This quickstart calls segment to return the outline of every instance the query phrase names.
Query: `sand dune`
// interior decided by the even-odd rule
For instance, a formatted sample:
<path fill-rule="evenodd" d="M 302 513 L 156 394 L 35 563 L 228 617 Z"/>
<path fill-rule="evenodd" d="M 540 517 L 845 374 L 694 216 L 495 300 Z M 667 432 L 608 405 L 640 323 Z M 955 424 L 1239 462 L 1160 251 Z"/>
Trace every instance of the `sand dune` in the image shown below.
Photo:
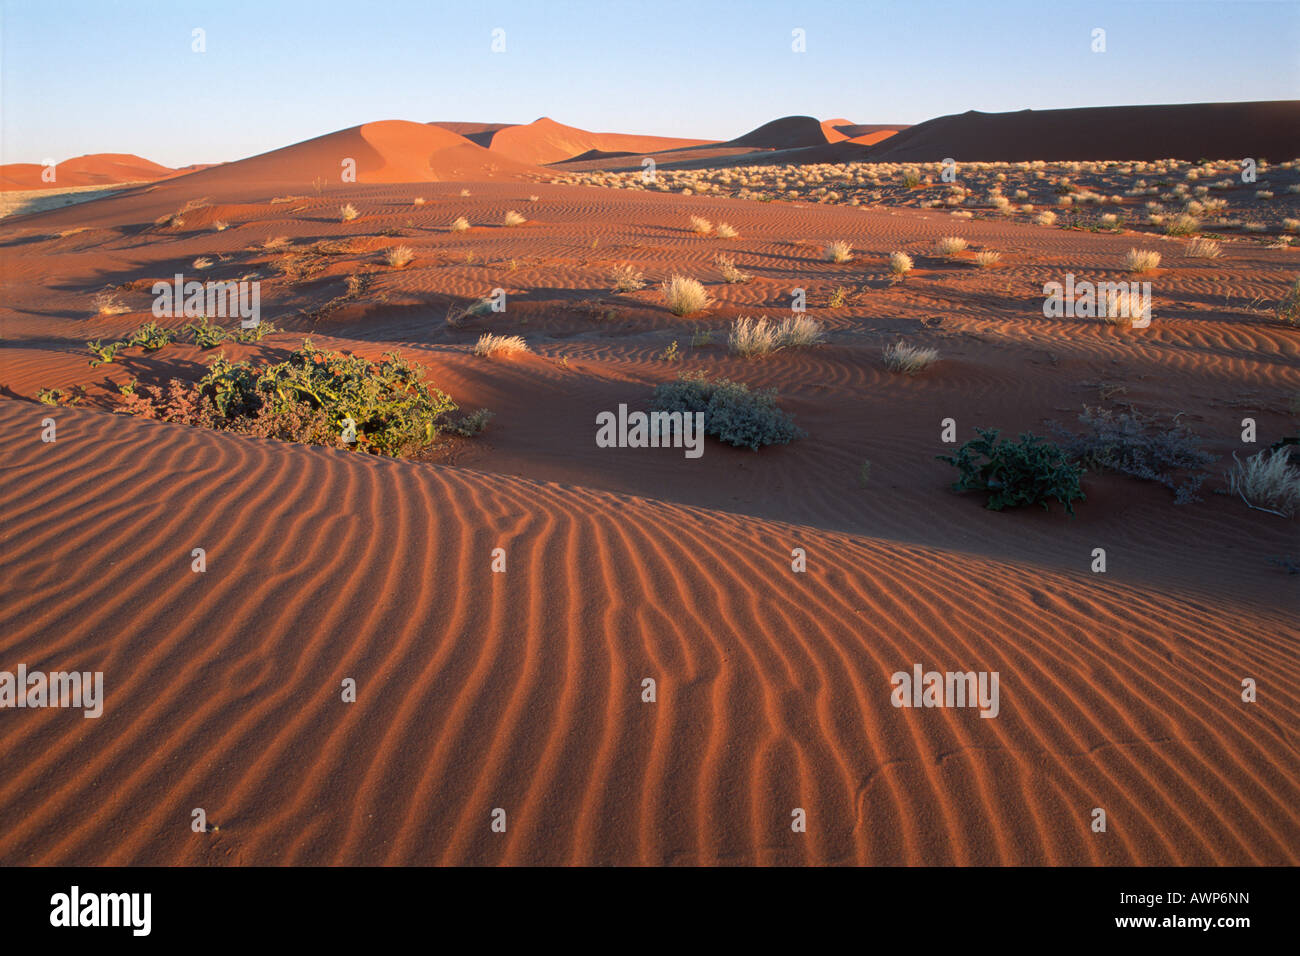
<path fill-rule="evenodd" d="M 491 152 L 455 133 L 428 124 L 391 120 L 364 124 L 245 159 L 205 169 L 185 177 L 186 188 L 210 189 L 256 183 L 308 186 L 318 178 L 337 185 L 341 180 L 344 160 L 354 159 L 357 183 L 430 182 L 471 179 L 506 179 L 545 178 L 544 171 Z"/>
<path fill-rule="evenodd" d="M 1099 589 L 1041 570 L 519 479 L 239 438 L 64 409 L 54 446 L 33 439 L 49 409 L 0 401 L 0 433 L 10 451 L 3 574 L 13 597 L 2 610 L 6 657 L 105 672 L 107 708 L 97 721 L 52 710 L 8 713 L 0 740 L 8 773 L 0 783 L 0 857 L 6 864 L 651 863 L 1294 863 L 1300 832 L 1294 742 L 1298 669 L 1283 613 L 1116 586 Z M 898 710 L 889 703 L 890 674 L 916 662 L 997 669 L 1004 695 L 999 720 L 960 711 Z M 1271 675 L 1269 707 L 1242 708 L 1230 678 L 1242 669 Z M 1088 813 L 1100 804 L 1113 822 L 1108 840 L 1087 831 Z M 220 829 L 196 835 L 186 825 L 196 806 Z M 808 574 L 790 573 L 790 546 L 812 555 Z M 808 812 L 809 834 L 790 832 L 792 809 Z M 507 548 L 507 572 L 489 571 L 492 548 Z M 205 546 L 209 570 L 192 573 L 189 552 Z M 489 814 L 506 809 L 508 833 L 490 833 Z M 340 702 L 341 681 L 357 680 L 358 703 Z M 641 702 L 643 678 L 657 680 L 657 703 Z"/>
<path fill-rule="evenodd" d="M 702 145 L 709 141 L 665 137 L 604 133 L 595 133 L 558 123 L 546 116 L 526 125 L 506 126 L 492 131 L 489 146 L 492 152 L 523 163 L 538 165 L 560 162 L 591 150 L 598 150 L 603 152 L 648 154 L 670 149 Z"/>
<path fill-rule="evenodd" d="M 29 190 L 93 186 L 156 180 L 175 173 L 172 169 L 131 154 L 100 153 L 83 156 L 63 161 L 55 166 L 55 181 L 47 182 L 41 177 L 46 167 L 32 163 L 19 163 L 0 166 L 0 189 Z"/>
<path fill-rule="evenodd" d="M 990 113 L 975 111 L 933 119 L 901 131 L 871 153 L 872 162 L 940 161 L 948 156 L 968 161 L 1077 160 L 1226 159 L 1250 156 L 1279 162 L 1300 156 L 1300 101 L 1255 102 L 1087 108 Z"/>

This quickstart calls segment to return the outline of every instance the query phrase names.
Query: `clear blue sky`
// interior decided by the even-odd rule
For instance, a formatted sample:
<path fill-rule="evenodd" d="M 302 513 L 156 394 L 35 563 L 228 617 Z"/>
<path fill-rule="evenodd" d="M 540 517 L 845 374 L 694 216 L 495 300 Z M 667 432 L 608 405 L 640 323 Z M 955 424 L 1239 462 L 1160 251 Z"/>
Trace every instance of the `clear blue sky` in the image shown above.
<path fill-rule="evenodd" d="M 843 116 L 860 123 L 912 122 L 971 109 L 998 111 L 1031 108 L 1300 98 L 1300 2 L 1181 2 L 1162 0 L 1080 3 L 832 0 L 713 2 L 709 0 L 477 2 L 470 0 L 309 0 L 2 0 L 2 162 L 36 162 L 98 152 L 131 152 L 171 166 L 236 159 L 372 120 L 528 122 L 544 114 L 566 124 L 598 130 L 727 139 L 782 115 Z M 1106 29 L 1107 53 L 1090 52 L 1092 28 Z M 791 52 L 791 30 L 806 30 L 806 53 Z M 491 30 L 505 29 L 506 52 L 491 53 Z M 206 30 L 206 53 L 191 52 L 193 28 Z"/>

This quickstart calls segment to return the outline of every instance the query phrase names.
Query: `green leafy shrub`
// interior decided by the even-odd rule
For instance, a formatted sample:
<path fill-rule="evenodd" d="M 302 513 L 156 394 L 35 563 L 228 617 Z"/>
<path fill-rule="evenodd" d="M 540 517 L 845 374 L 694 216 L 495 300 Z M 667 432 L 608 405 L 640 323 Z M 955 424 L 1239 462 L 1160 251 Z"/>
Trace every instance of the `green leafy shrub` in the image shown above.
<path fill-rule="evenodd" d="M 725 443 L 754 450 L 769 444 L 785 444 L 806 434 L 793 421 L 790 415 L 776 406 L 776 389 L 751 391 L 747 385 L 724 379 L 709 381 L 702 372 L 681 376 L 677 381 L 656 387 L 652 401 L 652 410 L 669 412 L 704 413 L 705 434 L 714 436 Z"/>
<path fill-rule="evenodd" d="M 155 351 L 175 341 L 178 335 L 172 330 L 160 327 L 152 321 L 138 328 L 124 343 L 128 346 L 138 346 L 147 351 Z"/>
<path fill-rule="evenodd" d="M 228 333 L 228 337 L 239 343 L 259 343 L 266 335 L 278 331 L 271 321 L 260 321 L 257 325 L 251 328 L 245 328 L 241 327 Z"/>
<path fill-rule="evenodd" d="M 206 316 L 200 316 L 198 321 L 186 326 L 195 345 L 201 349 L 209 349 L 218 346 L 226 337 L 226 331 L 219 326 L 211 324 Z"/>
<path fill-rule="evenodd" d="M 86 343 L 88 349 L 94 356 L 89 362 L 90 367 L 94 368 L 104 364 L 114 363 L 117 352 L 127 343 L 120 341 L 106 344 L 97 339 Z"/>
<path fill-rule="evenodd" d="M 1060 448 L 1031 433 L 1023 433 L 1017 442 L 998 439 L 998 429 L 977 429 L 979 438 L 968 441 L 952 456 L 936 456 L 960 470 L 960 479 L 951 486 L 956 491 L 980 491 L 988 494 L 987 508 L 995 510 L 1037 503 L 1049 510 L 1049 499 L 1056 499 L 1073 516 L 1073 500 L 1087 500 L 1079 484 L 1083 469 Z"/>
<path fill-rule="evenodd" d="M 447 395 L 425 383 L 423 369 L 409 364 L 397 353 L 387 353 L 379 362 L 335 351 L 315 349 L 308 340 L 284 361 L 258 370 L 247 362 L 232 363 L 221 353 L 210 366 L 207 374 L 193 386 L 173 379 L 166 390 L 151 385 L 123 394 L 122 409 L 129 413 L 157 419 L 228 430 L 261 437 L 354 448 L 375 454 L 395 457 L 412 454 L 432 443 L 442 425 L 440 418 L 458 407 Z M 355 442 L 344 441 L 349 423 L 355 426 Z"/>

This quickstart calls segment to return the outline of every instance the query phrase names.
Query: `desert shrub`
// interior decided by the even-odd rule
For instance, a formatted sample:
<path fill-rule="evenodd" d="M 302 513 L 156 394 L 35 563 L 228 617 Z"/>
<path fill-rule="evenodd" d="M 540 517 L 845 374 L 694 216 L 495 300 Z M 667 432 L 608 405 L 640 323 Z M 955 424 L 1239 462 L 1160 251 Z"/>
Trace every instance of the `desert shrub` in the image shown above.
<path fill-rule="evenodd" d="M 627 292 L 641 290 L 646 284 L 642 273 L 629 264 L 623 264 L 614 268 L 611 274 L 611 280 L 614 285 L 614 292 Z"/>
<path fill-rule="evenodd" d="M 1158 267 L 1162 257 L 1159 252 L 1152 250 L 1142 250 L 1132 249 L 1125 255 L 1124 266 L 1125 271 L 1132 273 L 1141 273 L 1151 271 Z"/>
<path fill-rule="evenodd" d="M 890 272 L 895 275 L 903 275 L 912 270 L 913 266 L 913 261 L 910 256 L 902 252 L 894 252 L 890 254 L 889 266 Z"/>
<path fill-rule="evenodd" d="M 978 438 L 968 441 L 952 456 L 936 456 L 959 470 L 961 478 L 951 486 L 955 492 L 976 491 L 988 494 L 986 508 L 996 510 L 1038 503 L 1050 511 L 1049 500 L 1054 499 L 1061 503 L 1069 514 L 1073 515 L 1073 501 L 1086 499 L 1079 482 L 1084 470 L 1068 457 L 1062 449 L 1031 433 L 1022 434 L 1018 441 L 998 440 L 998 429 L 977 429 Z"/>
<path fill-rule="evenodd" d="M 36 396 L 39 403 L 52 406 L 61 405 L 76 405 L 80 403 L 82 396 L 79 388 L 67 391 L 60 389 L 43 388 L 38 390 Z"/>
<path fill-rule="evenodd" d="M 656 386 L 652 401 L 652 410 L 668 412 L 704 413 L 705 434 L 737 447 L 746 447 L 756 450 L 764 445 L 788 443 L 805 435 L 788 414 L 776 406 L 776 391 L 772 389 L 751 391 L 747 385 L 724 379 L 709 381 L 703 372 L 681 376 L 677 381 Z"/>
<path fill-rule="evenodd" d="M 1196 238 L 1187 244 L 1184 250 L 1184 256 L 1190 258 L 1216 258 L 1222 253 L 1219 244 L 1211 239 Z"/>
<path fill-rule="evenodd" d="M 501 336 L 490 333 L 483 333 L 474 348 L 474 354 L 481 357 L 485 357 L 497 354 L 514 354 L 529 351 L 529 348 L 522 336 Z"/>
<path fill-rule="evenodd" d="M 377 361 L 334 351 L 316 349 L 307 340 L 284 361 L 258 370 L 246 362 L 232 363 L 220 354 L 200 381 L 192 386 L 174 379 L 166 389 L 146 385 L 123 393 L 122 411 L 147 417 L 240 432 L 250 435 L 317 444 L 341 445 L 349 421 L 355 426 L 355 449 L 386 456 L 410 455 L 431 443 L 438 433 L 440 416 L 457 408 L 449 397 L 424 382 L 423 371 L 392 352 Z"/>
<path fill-rule="evenodd" d="M 1057 222 L 1057 217 L 1055 213 L 1050 211 L 1042 211 L 1035 216 L 1034 221 L 1037 224 L 1047 226 L 1053 225 Z"/>
<path fill-rule="evenodd" d="M 1066 454 L 1089 468 L 1102 468 L 1163 485 L 1175 493 L 1175 504 L 1185 504 L 1198 500 L 1197 493 L 1207 474 L 1205 467 L 1216 460 L 1216 456 L 1205 451 L 1200 440 L 1188 426 L 1177 421 L 1164 421 L 1131 409 L 1122 411 L 1085 407 L 1078 419 L 1086 431 L 1076 435 L 1053 423 L 1052 428 L 1062 439 L 1062 447 Z"/>
<path fill-rule="evenodd" d="M 1164 223 L 1164 230 L 1168 235 L 1177 236 L 1183 236 L 1192 234 L 1198 231 L 1200 227 L 1200 221 L 1194 216 L 1183 212 Z"/>
<path fill-rule="evenodd" d="M 681 316 L 700 311 L 712 303 L 712 300 L 699 280 L 675 274 L 661 284 L 661 289 L 666 305 L 673 314 Z"/>
<path fill-rule="evenodd" d="M 911 375 L 917 374 L 939 359 L 939 350 L 928 347 L 920 347 L 898 342 L 885 347 L 882 353 L 884 363 L 890 371 Z"/>
<path fill-rule="evenodd" d="M 384 254 L 384 260 L 390 266 L 396 268 L 401 268 L 413 261 L 415 253 L 411 247 L 406 245 L 398 245 L 387 248 Z"/>
<path fill-rule="evenodd" d="M 728 283 L 744 283 L 753 277 L 739 269 L 731 257 L 720 255 L 715 260 L 724 281 Z"/>
<path fill-rule="evenodd" d="M 127 344 L 122 341 L 113 342 L 105 344 L 100 340 L 93 340 L 86 343 L 88 349 L 94 357 L 90 359 L 89 364 L 92 368 L 115 361 L 116 353 Z"/>
<path fill-rule="evenodd" d="M 937 254 L 943 256 L 952 256 L 966 249 L 969 243 L 964 238 L 952 236 L 943 237 L 936 241 L 935 249 Z"/>
<path fill-rule="evenodd" d="M 713 231 L 713 224 L 707 219 L 696 216 L 690 216 L 690 226 L 692 231 L 701 235 L 706 235 Z"/>
<path fill-rule="evenodd" d="M 265 336 L 278 330 L 271 321 L 259 321 L 257 325 L 249 328 L 240 327 L 227 332 L 227 338 L 239 343 L 247 344 L 260 342 Z"/>
<path fill-rule="evenodd" d="M 341 221 L 346 222 L 354 220 L 359 217 L 360 213 L 352 204 L 348 203 L 340 208 L 340 217 Z"/>
<path fill-rule="evenodd" d="M 160 327 L 156 322 L 150 321 L 136 330 L 125 342 L 126 346 L 138 346 L 147 351 L 155 351 L 175 341 L 178 335 L 172 330 Z"/>
<path fill-rule="evenodd" d="M 465 217 L 462 216 L 457 218 L 450 224 L 449 229 L 456 232 L 461 231 L 467 231 L 470 227 L 470 221 Z"/>
<path fill-rule="evenodd" d="M 1001 258 L 1001 253 L 989 250 L 981 250 L 975 254 L 974 259 L 978 267 L 986 268 L 997 264 Z"/>
<path fill-rule="evenodd" d="M 195 345 L 201 349 L 209 349 L 217 346 L 226 338 L 225 330 L 218 326 L 211 324 L 206 316 L 200 316 L 197 322 L 188 324 L 185 328 Z"/>
<path fill-rule="evenodd" d="M 1226 476 L 1230 493 L 1238 495 L 1250 506 L 1259 510 L 1266 510 L 1287 517 L 1294 516 L 1300 508 L 1300 469 L 1290 464 L 1290 446 L 1260 451 L 1243 462 L 1233 455 L 1234 465 Z"/>
<path fill-rule="evenodd" d="M 122 303 L 115 292 L 102 292 L 95 295 L 92 300 L 98 315 L 117 315 L 130 311 L 129 307 Z"/>
<path fill-rule="evenodd" d="M 503 224 L 509 227 L 521 225 L 528 220 L 515 210 L 510 210 L 505 213 L 503 220 Z"/>
<path fill-rule="evenodd" d="M 852 260 L 852 253 L 850 244 L 843 240 L 836 240 L 827 244 L 824 249 L 825 260 L 836 263 L 844 263 Z"/>
<path fill-rule="evenodd" d="M 716 231 L 716 235 L 720 238 L 726 239 L 737 238 L 739 234 L 737 230 L 729 224 L 721 221 L 717 226 Z"/>
<path fill-rule="evenodd" d="M 841 308 L 847 300 L 850 291 L 845 287 L 839 286 L 831 296 L 828 301 L 828 307 L 835 309 Z"/>
<path fill-rule="evenodd" d="M 473 412 L 447 422 L 445 426 L 446 430 L 465 437 L 470 437 L 483 431 L 494 416 L 493 412 L 485 408 L 480 408 Z"/>
<path fill-rule="evenodd" d="M 1300 326 L 1300 278 L 1297 278 L 1277 305 L 1275 313 L 1278 320 L 1292 326 Z"/>
<path fill-rule="evenodd" d="M 787 347 L 808 347 L 823 343 L 824 331 L 820 323 L 805 315 L 792 315 L 778 322 L 770 321 L 764 316 L 757 318 L 742 316 L 735 320 L 729 332 L 728 347 L 734 353 L 747 358 L 763 356 Z"/>

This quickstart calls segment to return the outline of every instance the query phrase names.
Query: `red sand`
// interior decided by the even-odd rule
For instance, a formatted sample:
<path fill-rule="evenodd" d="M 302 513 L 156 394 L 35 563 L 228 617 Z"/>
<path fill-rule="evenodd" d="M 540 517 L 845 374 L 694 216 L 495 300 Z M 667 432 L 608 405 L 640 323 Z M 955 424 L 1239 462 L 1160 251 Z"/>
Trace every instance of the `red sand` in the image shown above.
<path fill-rule="evenodd" d="M 0 166 L 0 189 L 26 190 L 77 187 L 158 180 L 172 174 L 173 170 L 131 154 L 102 153 L 79 157 L 55 164 L 55 182 L 47 182 L 41 178 L 46 167 L 32 163 L 19 163 Z"/>
<path fill-rule="evenodd" d="M 676 138 L 622 134 L 596 133 L 560 124 L 547 117 L 543 117 L 528 125 L 505 127 L 492 133 L 490 147 L 491 151 L 522 163 L 541 165 L 563 161 L 592 150 L 611 152 L 629 152 L 643 155 L 669 149 L 702 145 L 709 141 Z"/>
<path fill-rule="evenodd" d="M 1240 239 L 1215 260 L 1181 259 L 1166 242 L 1151 329 L 1125 332 L 1096 321 L 1043 319 L 1038 289 L 1067 270 L 1111 274 L 1135 238 L 899 211 L 643 193 L 506 181 L 535 172 L 443 130 L 381 122 L 89 204 L 6 221 L 0 425 L 5 450 L 0 665 L 104 670 L 108 704 L 97 721 L 50 709 L 0 714 L 0 864 L 572 863 L 1295 864 L 1300 861 L 1300 659 L 1293 579 L 1266 561 L 1294 551 L 1295 525 L 1216 494 L 1185 508 L 1153 484 L 1090 473 L 1076 519 L 1034 509 L 996 514 L 947 489 L 955 473 L 937 460 L 941 418 L 1016 431 L 1071 417 L 1108 382 L 1145 410 L 1182 414 L 1226 458 L 1247 413 L 1267 436 L 1294 430 L 1285 400 L 1299 389 L 1300 333 L 1254 315 L 1243 303 L 1277 299 L 1295 273 L 1292 254 Z M 196 378 L 213 355 L 183 344 L 90 370 L 84 340 L 122 335 L 149 318 L 149 285 L 202 255 L 215 260 L 205 279 L 263 275 L 263 313 L 285 331 L 226 353 L 268 362 L 310 335 L 319 346 L 410 355 L 463 406 L 497 412 L 486 433 L 423 462 L 401 462 L 126 418 L 107 411 L 128 376 Z M 600 450 L 593 442 L 595 412 L 646 401 L 651 387 L 694 369 L 775 388 L 810 436 L 754 454 L 710 442 L 697 462 L 674 450 Z M 889 675 L 917 664 L 1000 672 L 1001 714 L 892 708 Z M 744 362 L 719 345 L 736 315 L 782 313 L 796 284 L 831 333 L 828 345 Z M 309 282 L 288 284 L 260 242 L 358 238 Z M 702 277 L 719 302 L 707 315 L 677 319 L 662 307 L 653 282 L 675 270 Z M 353 154 L 366 181 L 286 204 L 260 180 L 325 175 Z M 898 338 L 941 349 L 942 362 L 915 379 L 885 372 L 879 349 Z M 995 270 L 929 256 L 934 239 L 954 232 L 1005 255 Z M 502 286 L 509 310 L 449 329 L 445 309 Z M 482 331 L 525 335 L 534 351 L 515 359 L 477 359 L 470 349 Z M 203 195 L 230 228 L 148 225 Z M 316 321 L 305 317 L 361 272 L 373 280 L 365 296 Z M 31 401 L 40 387 L 86 388 L 87 408 L 51 408 Z M 608 273 L 631 262 L 652 281 L 642 292 L 610 294 Z M 743 239 L 701 238 L 688 231 L 688 215 L 733 223 Z M 501 181 L 428 183 L 489 157 Z M 93 316 L 91 295 L 118 284 L 130 314 Z M 885 259 L 899 248 L 918 260 L 905 283 L 886 282 Z M 381 266 L 377 251 L 399 241 L 417 250 L 406 269 Z M 723 251 L 755 279 L 723 285 L 712 262 Z M 854 262 L 823 262 L 823 242 L 851 241 Z M 1241 677 L 1260 680 L 1259 703 L 1241 703 Z M 1096 546 L 1108 549 L 1110 573 L 1087 571 Z M 793 807 L 808 811 L 808 834 L 790 832 Z M 508 834 L 489 832 L 495 807 L 508 810 Z M 191 548 L 207 549 L 207 573 L 190 572 Z M 511 207 L 529 217 L 526 228 L 498 226 Z M 658 703 L 641 703 L 642 678 L 658 681 Z M 39 441 L 43 418 L 58 420 L 58 442 Z M 190 832 L 195 806 L 220 830 Z M 1110 817 L 1104 836 L 1087 826 L 1097 806 Z M 507 548 L 507 573 L 489 571 L 495 547 Z M 808 572 L 791 572 L 791 549 L 807 551 Z M 346 677 L 359 683 L 357 704 L 338 697 Z M 339 202 L 355 203 L 362 218 L 339 223 Z M 825 302 L 841 284 L 853 293 L 842 309 Z M 699 328 L 713 329 L 713 345 L 690 345 Z M 446 231 L 463 214 L 476 229 Z M 684 361 L 660 358 L 674 340 Z"/>

